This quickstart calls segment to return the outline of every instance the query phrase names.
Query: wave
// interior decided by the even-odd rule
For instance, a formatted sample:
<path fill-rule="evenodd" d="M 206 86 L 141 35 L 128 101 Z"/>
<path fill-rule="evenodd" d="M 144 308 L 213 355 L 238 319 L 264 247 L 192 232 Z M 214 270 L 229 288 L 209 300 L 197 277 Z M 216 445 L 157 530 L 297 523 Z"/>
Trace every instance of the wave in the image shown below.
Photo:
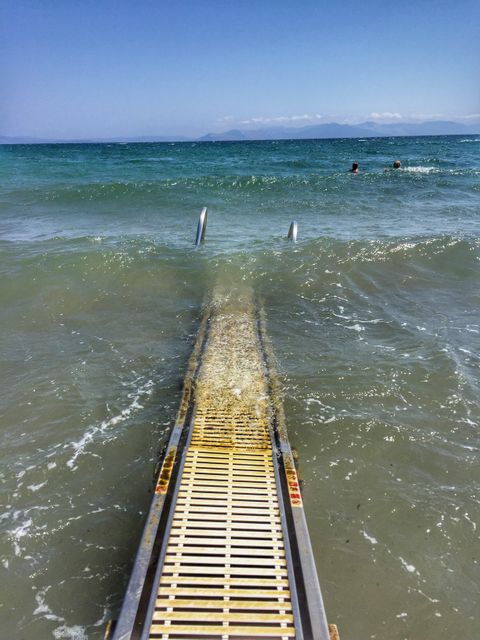
<path fill-rule="evenodd" d="M 437 255 L 452 251 L 461 253 L 464 260 L 477 262 L 477 253 L 480 249 L 480 240 L 477 236 L 441 234 L 433 236 L 394 236 L 383 239 L 342 239 L 319 233 L 318 237 L 301 240 L 292 247 L 291 243 L 283 242 L 276 234 L 263 238 L 257 238 L 256 242 L 230 246 L 208 244 L 199 252 L 195 252 L 196 263 L 209 262 L 213 259 L 221 260 L 223 255 L 245 259 L 249 254 L 256 260 L 260 254 L 267 259 L 280 256 L 296 262 L 307 257 L 314 258 L 313 262 L 322 257 L 342 265 L 345 261 L 362 262 L 384 262 L 400 256 L 410 260 L 416 257 L 432 258 Z M 144 263 L 151 260 L 177 262 L 182 269 L 191 264 L 194 234 L 192 230 L 191 241 L 188 245 L 174 246 L 165 239 L 146 234 L 131 236 L 98 235 L 58 236 L 19 243 L 15 240 L 0 239 L 0 249 L 8 259 L 15 257 L 20 265 L 24 259 L 30 268 L 32 257 L 41 256 L 43 269 L 48 271 L 48 265 L 58 269 L 58 259 L 69 254 L 80 254 L 88 264 L 89 256 L 97 261 L 103 258 L 111 264 L 112 257 L 129 257 L 129 265 L 137 261 Z"/>
<path fill-rule="evenodd" d="M 319 181 L 318 175 L 313 178 L 305 177 L 286 177 L 262 175 L 251 175 L 247 176 L 226 176 L 222 177 L 210 176 L 191 178 L 172 178 L 156 181 L 143 181 L 133 182 L 127 181 L 103 183 L 90 183 L 75 185 L 69 184 L 35 188 L 10 190 L 10 195 L 25 203 L 52 202 L 63 204 L 71 204 L 88 201 L 99 203 L 117 200 L 136 200 L 141 197 L 158 203 L 158 198 L 170 194 L 187 193 L 192 191 L 207 190 L 211 192 L 246 191 L 254 191 L 270 189 L 278 185 L 288 188 L 300 185 L 313 185 Z"/>
<path fill-rule="evenodd" d="M 298 247 L 293 255 L 295 260 L 311 259 L 314 265 L 322 256 L 322 261 L 329 263 L 332 267 L 341 265 L 348 266 L 364 263 L 382 264 L 403 262 L 410 265 L 438 259 L 438 266 L 442 271 L 446 271 L 458 269 L 459 265 L 478 268 L 478 261 L 480 257 L 480 240 L 476 238 L 466 238 L 447 235 L 433 237 L 415 238 L 402 237 L 385 240 L 359 240 L 343 241 L 330 238 L 308 241 Z"/>
<path fill-rule="evenodd" d="M 330 238 L 301 242 L 293 249 L 286 248 L 280 252 L 264 251 L 247 259 L 245 255 L 236 257 L 234 261 L 243 268 L 254 286 L 258 286 L 262 293 L 270 300 L 276 296 L 284 296 L 286 291 L 296 289 L 309 297 L 322 299 L 328 289 L 340 298 L 352 296 L 352 288 L 361 296 L 371 296 L 377 290 L 400 290 L 405 286 L 409 289 L 421 288 L 426 291 L 459 286 L 470 281 L 472 288 L 480 276 L 480 241 L 476 239 L 458 238 L 451 236 L 439 236 L 430 238 L 401 238 L 371 241 L 365 240 L 342 241 Z"/>
<path fill-rule="evenodd" d="M 442 170 L 437 167 L 421 166 L 413 166 L 409 167 L 405 167 L 399 170 L 405 172 L 425 174 L 438 173 L 442 172 Z"/>
<path fill-rule="evenodd" d="M 27 189 L 23 186 L 16 186 L 4 191 L 1 205 L 13 202 L 30 206 L 45 203 L 54 203 L 62 205 L 90 202 L 96 204 L 122 201 L 130 204 L 149 203 L 159 205 L 173 198 L 187 198 L 196 193 L 202 193 L 208 198 L 222 197 L 230 193 L 260 194 L 268 192 L 284 194 L 290 190 L 292 194 L 309 193 L 319 196 L 327 192 L 349 189 L 353 186 L 347 171 L 342 169 L 328 172 L 312 163 L 300 160 L 280 162 L 270 174 L 265 173 L 242 175 L 212 175 L 182 176 L 153 180 L 71 183 L 47 185 L 39 185 Z M 410 174 L 418 174 L 425 175 L 434 174 L 462 176 L 469 177 L 478 175 L 478 170 L 470 168 L 448 168 L 423 165 L 414 165 L 386 174 L 406 177 Z M 381 184 L 385 177 L 383 167 L 370 167 L 366 163 L 360 175 L 356 177 L 357 183 L 377 181 Z M 279 168 L 284 174 L 278 174 Z"/>

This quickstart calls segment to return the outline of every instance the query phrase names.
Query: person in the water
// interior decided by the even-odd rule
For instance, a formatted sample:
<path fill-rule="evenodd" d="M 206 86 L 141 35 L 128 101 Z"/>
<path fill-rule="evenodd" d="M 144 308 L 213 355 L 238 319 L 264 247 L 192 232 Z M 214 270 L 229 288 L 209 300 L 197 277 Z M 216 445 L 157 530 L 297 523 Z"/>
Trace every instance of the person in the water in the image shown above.
<path fill-rule="evenodd" d="M 354 174 L 358 174 L 359 170 L 359 166 L 358 162 L 354 162 L 352 163 L 352 167 L 349 171 L 349 172 Z"/>
<path fill-rule="evenodd" d="M 392 165 L 393 170 L 394 169 L 398 169 L 401 168 L 401 161 L 399 160 L 395 160 Z M 386 168 L 385 167 L 384 172 L 387 172 L 391 170 L 390 168 Z"/>

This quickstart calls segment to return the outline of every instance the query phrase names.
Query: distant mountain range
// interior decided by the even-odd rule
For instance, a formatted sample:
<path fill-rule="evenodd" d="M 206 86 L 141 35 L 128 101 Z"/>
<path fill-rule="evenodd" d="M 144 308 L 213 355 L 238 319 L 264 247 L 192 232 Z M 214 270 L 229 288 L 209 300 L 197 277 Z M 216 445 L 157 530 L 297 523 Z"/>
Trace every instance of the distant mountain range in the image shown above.
<path fill-rule="evenodd" d="M 347 138 L 383 137 L 398 136 L 447 135 L 477 135 L 480 131 L 480 125 L 469 126 L 451 121 L 431 121 L 419 123 L 409 123 L 403 122 L 387 124 L 382 124 L 374 122 L 366 122 L 355 125 L 333 123 L 312 125 L 299 128 L 278 127 L 264 128 L 253 130 L 241 130 L 235 129 L 219 134 L 211 133 L 200 138 L 201 141 L 267 140 L 286 139 L 314 139 Z"/>
<path fill-rule="evenodd" d="M 72 143 L 97 143 L 164 142 L 198 142 L 268 140 L 308 139 L 357 138 L 403 136 L 458 135 L 480 135 L 480 124 L 468 126 L 457 122 L 438 120 L 418 123 L 411 123 L 403 122 L 384 124 L 369 121 L 355 125 L 333 123 L 319 124 L 302 127 L 271 127 L 255 129 L 234 129 L 221 133 L 209 133 L 199 138 L 193 138 L 178 136 L 148 136 L 63 140 L 45 139 L 26 137 L 0 137 L 0 144 Z"/>

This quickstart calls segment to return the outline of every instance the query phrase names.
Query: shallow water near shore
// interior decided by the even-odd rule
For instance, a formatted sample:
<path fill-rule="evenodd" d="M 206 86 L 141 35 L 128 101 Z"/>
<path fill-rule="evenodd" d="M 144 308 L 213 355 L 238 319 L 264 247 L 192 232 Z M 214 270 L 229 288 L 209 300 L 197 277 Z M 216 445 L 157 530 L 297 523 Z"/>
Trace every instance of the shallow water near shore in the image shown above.
<path fill-rule="evenodd" d="M 106 620 L 118 613 L 149 503 L 158 454 L 172 426 L 180 398 L 181 384 L 206 295 L 218 284 L 231 293 L 249 286 L 264 308 L 284 387 L 286 416 L 291 442 L 298 449 L 307 517 L 329 620 L 338 624 L 342 639 L 435 640 L 455 635 L 473 639 L 480 635 L 478 604 L 479 565 L 480 275 L 480 138 L 451 137 L 245 143 L 0 146 L 0 332 L 2 359 L 0 394 L 1 485 L 2 494 L 0 556 L 2 638 L 100 640 Z M 193 249 L 198 214 L 202 205 L 210 207 L 206 245 Z M 291 219 L 299 221 L 299 241 L 294 245 L 285 238 Z M 382 172 L 396 157 L 402 159 L 402 170 Z M 346 171 L 356 159 L 362 172 L 354 177 Z"/>

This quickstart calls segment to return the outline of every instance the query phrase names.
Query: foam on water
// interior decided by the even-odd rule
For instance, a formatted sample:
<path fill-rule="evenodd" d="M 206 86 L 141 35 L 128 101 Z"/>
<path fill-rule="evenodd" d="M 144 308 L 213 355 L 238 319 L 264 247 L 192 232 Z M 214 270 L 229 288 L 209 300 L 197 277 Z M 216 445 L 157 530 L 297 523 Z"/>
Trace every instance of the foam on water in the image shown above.
<path fill-rule="evenodd" d="M 421 166 L 410 166 L 402 168 L 401 167 L 400 171 L 415 173 L 425 174 L 440 173 L 441 171 L 442 170 L 437 167 Z"/>
<path fill-rule="evenodd" d="M 134 392 L 127 395 L 128 399 L 131 401 L 129 405 L 123 409 L 117 414 L 106 420 L 103 420 L 99 425 L 89 426 L 79 441 L 73 442 L 66 446 L 72 447 L 74 451 L 73 455 L 68 459 L 66 463 L 69 468 L 73 470 L 77 469 L 76 461 L 79 456 L 85 454 L 88 445 L 101 435 L 105 440 L 105 436 L 109 429 L 130 418 L 133 412 L 141 410 L 145 407 L 140 403 L 141 398 L 146 398 L 152 394 L 154 384 L 153 380 L 149 380 L 140 386 Z"/>

